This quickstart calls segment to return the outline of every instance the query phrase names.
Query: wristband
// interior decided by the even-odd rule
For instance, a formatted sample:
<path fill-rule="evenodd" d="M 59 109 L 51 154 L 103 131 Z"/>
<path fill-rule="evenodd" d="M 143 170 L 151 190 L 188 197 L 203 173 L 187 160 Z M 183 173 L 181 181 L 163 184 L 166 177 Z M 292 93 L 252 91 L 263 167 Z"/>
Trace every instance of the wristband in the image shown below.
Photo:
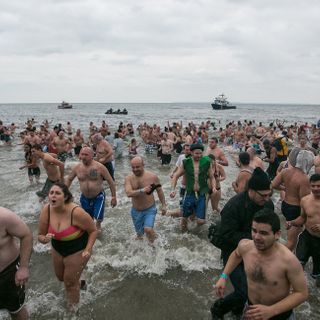
<path fill-rule="evenodd" d="M 139 191 L 140 193 L 144 193 L 144 189 L 142 188 L 140 188 Z"/>
<path fill-rule="evenodd" d="M 220 278 L 227 280 L 229 279 L 227 278 L 229 278 L 227 274 L 223 273 L 220 275 Z"/>

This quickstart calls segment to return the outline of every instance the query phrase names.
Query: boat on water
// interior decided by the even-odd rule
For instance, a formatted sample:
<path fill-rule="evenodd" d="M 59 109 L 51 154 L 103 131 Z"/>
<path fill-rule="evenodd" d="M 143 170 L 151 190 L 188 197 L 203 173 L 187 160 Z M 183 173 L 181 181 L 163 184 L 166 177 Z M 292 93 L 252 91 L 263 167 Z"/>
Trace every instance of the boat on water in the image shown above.
<path fill-rule="evenodd" d="M 227 98 L 224 94 L 220 94 L 219 96 L 215 98 L 213 103 L 211 105 L 214 110 L 221 110 L 232 109 L 236 109 L 236 106 L 230 104 Z"/>
<path fill-rule="evenodd" d="M 73 108 L 72 104 L 67 103 L 69 102 L 62 101 L 62 102 L 59 106 L 58 104 L 58 109 L 71 109 Z"/>
<path fill-rule="evenodd" d="M 113 110 L 113 108 L 108 109 L 105 113 L 106 114 L 110 114 L 123 115 L 127 115 L 128 113 L 127 109 L 124 108 L 123 110 L 117 109 L 118 110 Z"/>

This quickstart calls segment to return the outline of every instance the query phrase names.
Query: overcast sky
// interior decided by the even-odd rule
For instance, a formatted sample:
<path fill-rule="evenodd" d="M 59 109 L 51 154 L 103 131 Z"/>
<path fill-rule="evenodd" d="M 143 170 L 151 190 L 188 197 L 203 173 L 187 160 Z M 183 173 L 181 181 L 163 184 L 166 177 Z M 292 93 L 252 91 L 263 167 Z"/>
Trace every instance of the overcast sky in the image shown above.
<path fill-rule="evenodd" d="M 59 102 L 63 99 L 72 102 L 210 102 L 214 96 L 224 92 L 232 102 L 320 103 L 320 0 L 314 0 L 110 0 L 0 0 L 0 102 Z"/>

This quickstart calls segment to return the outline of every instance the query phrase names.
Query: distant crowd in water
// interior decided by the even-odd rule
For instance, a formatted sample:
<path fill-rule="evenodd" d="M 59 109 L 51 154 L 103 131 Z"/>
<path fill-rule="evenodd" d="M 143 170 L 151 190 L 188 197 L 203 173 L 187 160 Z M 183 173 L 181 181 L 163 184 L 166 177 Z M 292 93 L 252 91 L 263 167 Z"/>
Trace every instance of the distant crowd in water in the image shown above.
<path fill-rule="evenodd" d="M 39 183 L 41 161 L 47 177 L 42 190 L 36 193 L 43 204 L 39 220 L 38 242 L 52 244 L 52 257 L 57 278 L 64 282 L 68 306 L 72 309 L 78 304 L 80 288 L 86 285 L 80 280 L 81 274 L 91 255 L 96 238 L 101 230 L 104 217 L 106 195 L 104 189 L 104 180 L 108 184 L 111 194 L 111 208 L 117 205 L 117 185 L 124 183 L 115 179 L 116 162 L 127 155 L 133 172 L 124 178 L 126 195 L 132 200 L 131 215 L 137 238 L 141 240 L 145 234 L 150 245 L 154 246 L 156 237 L 154 226 L 157 209 L 154 194 L 159 198 L 162 214 L 180 218 L 181 232 L 188 232 L 190 221 L 195 221 L 198 226 L 205 224 L 208 202 L 221 219 L 221 223 L 208 229 L 210 241 L 221 250 L 224 269 L 216 285 L 218 299 L 211 308 L 212 319 L 222 319 L 225 313 L 243 314 L 244 319 L 292 319 L 292 309 L 307 299 L 308 292 L 303 269 L 311 256 L 313 261 L 312 275 L 316 280 L 316 285 L 320 286 L 320 162 L 319 149 L 320 131 L 319 124 L 290 124 L 277 120 L 267 125 L 247 120 L 227 123 L 224 127 L 209 120 L 198 124 L 191 122 L 185 125 L 181 122 L 169 123 L 163 128 L 156 124 L 141 123 L 135 129 L 131 123 L 120 123 L 113 132 L 104 119 L 99 126 L 90 121 L 88 128 L 74 128 L 71 123 L 51 125 L 47 120 L 40 124 L 33 119 L 28 119 L 24 128 L 19 128 L 13 123 L 6 125 L 0 119 L 0 139 L 4 146 L 15 143 L 23 146 L 25 163 L 20 169 L 28 168 L 29 183 Z M 5 241 L 0 241 L 0 249 L 3 253 L 0 263 L 0 275 L 6 277 L 0 280 L 0 292 L 10 284 L 10 298 L 0 293 L 0 307 L 9 310 L 12 318 L 27 319 L 28 315 L 23 305 L 24 297 L 24 286 L 29 276 L 28 265 L 32 250 L 32 235 L 26 224 L 8 209 L 0 208 L 0 234 L 6 230 Z M 177 161 L 170 171 L 171 190 L 169 195 L 173 200 L 177 193 L 177 182 L 181 178 L 179 190 L 180 200 L 177 210 L 168 210 L 164 191 L 158 175 L 151 170 L 146 170 L 144 153 L 155 154 L 162 166 L 170 166 L 173 154 L 177 156 Z M 235 193 L 221 209 L 219 203 L 221 196 L 221 185 L 228 174 L 227 168 L 230 160 L 224 153 L 227 149 L 240 170 L 231 185 Z M 287 230 L 287 237 L 285 245 L 280 244 L 280 221 L 270 197 L 274 189 L 279 190 L 282 202 L 281 209 Z M 75 177 L 79 180 L 81 196 L 79 206 L 73 202 L 69 188 Z M 73 156 L 79 160 L 65 176 L 65 160 Z M 235 291 L 223 298 L 226 281 L 230 278 Z M 20 250 L 13 242 L 14 237 L 20 238 Z M 17 129 L 21 130 L 17 139 Z M 309 176 L 312 169 L 315 173 Z"/>

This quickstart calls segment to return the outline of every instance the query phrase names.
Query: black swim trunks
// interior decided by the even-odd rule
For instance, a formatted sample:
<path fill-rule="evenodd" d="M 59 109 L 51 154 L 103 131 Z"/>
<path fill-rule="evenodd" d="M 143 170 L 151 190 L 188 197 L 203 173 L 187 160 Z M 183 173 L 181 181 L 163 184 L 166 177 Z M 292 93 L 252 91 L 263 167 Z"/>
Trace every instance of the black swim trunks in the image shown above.
<path fill-rule="evenodd" d="M 286 221 L 290 221 L 295 219 L 300 216 L 301 210 L 300 206 L 296 205 L 292 205 L 287 203 L 284 201 L 282 201 L 281 210 L 283 215 L 285 216 L 286 220 Z"/>
<path fill-rule="evenodd" d="M 10 313 L 14 314 L 19 312 L 24 305 L 25 295 L 25 286 L 16 286 L 15 281 L 15 276 L 16 272 L 19 267 L 20 256 L 18 258 L 3 270 L 0 274 L 0 309 L 7 309 Z"/>

